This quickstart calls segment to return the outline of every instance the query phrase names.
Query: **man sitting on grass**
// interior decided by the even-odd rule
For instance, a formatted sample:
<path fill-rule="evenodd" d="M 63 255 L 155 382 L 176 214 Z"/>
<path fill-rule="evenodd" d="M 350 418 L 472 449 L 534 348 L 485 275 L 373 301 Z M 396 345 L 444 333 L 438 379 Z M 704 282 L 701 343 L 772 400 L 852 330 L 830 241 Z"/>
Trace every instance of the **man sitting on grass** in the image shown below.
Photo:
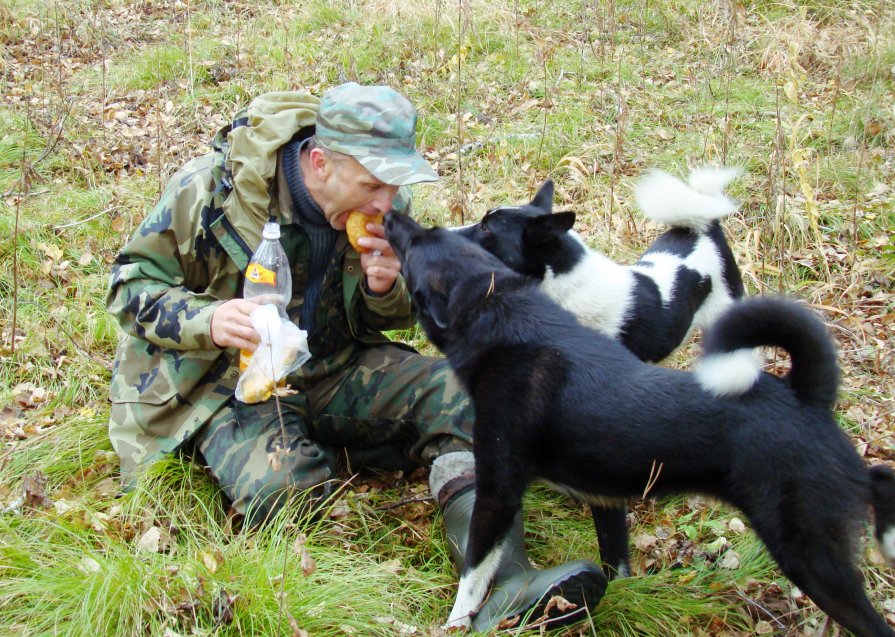
<path fill-rule="evenodd" d="M 211 152 L 189 161 L 170 181 L 162 197 L 115 260 L 106 304 L 123 328 L 112 379 L 110 438 L 119 457 L 124 484 L 132 486 L 142 470 L 165 454 L 184 452 L 205 466 L 249 526 L 264 522 L 294 494 L 319 487 L 344 467 L 396 470 L 431 464 L 430 487 L 441 508 L 454 561 L 461 565 L 474 495 L 474 464 L 471 452 L 472 408 L 444 359 L 421 356 L 406 345 L 389 341 L 382 331 L 411 327 L 415 318 L 398 261 L 378 224 L 362 255 L 349 245 L 344 231 L 348 213 L 357 210 L 372 216 L 394 209 L 410 212 L 409 185 L 438 179 L 436 172 L 415 149 L 416 112 L 408 101 L 389 87 L 348 83 L 333 88 L 320 99 L 306 93 L 283 92 L 261 95 L 215 136 Z M 241 298 L 243 274 L 269 217 L 281 224 L 281 241 L 292 267 L 293 295 L 287 306 L 288 317 L 306 331 L 312 358 L 286 380 L 296 394 L 281 399 L 282 423 L 274 400 L 248 405 L 234 399 L 240 349 L 254 350 L 260 339 L 248 317 L 257 304 Z M 524 552 L 521 517 L 492 594 L 473 621 L 480 631 L 564 594 L 563 582 L 592 582 L 582 596 L 592 608 L 602 595 L 605 579 L 597 564 L 582 560 L 545 570 L 532 569 Z M 267 460 L 279 447 L 288 451 L 276 463 Z"/>

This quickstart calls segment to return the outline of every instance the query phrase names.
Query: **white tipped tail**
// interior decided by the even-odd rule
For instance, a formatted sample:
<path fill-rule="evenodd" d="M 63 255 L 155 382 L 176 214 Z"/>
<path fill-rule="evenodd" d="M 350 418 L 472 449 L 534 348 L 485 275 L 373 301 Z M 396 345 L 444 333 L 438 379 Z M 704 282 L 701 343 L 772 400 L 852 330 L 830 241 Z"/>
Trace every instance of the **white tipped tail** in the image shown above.
<path fill-rule="evenodd" d="M 890 528 L 883 534 L 880 546 L 881 552 L 890 564 L 895 564 L 895 528 Z"/>
<path fill-rule="evenodd" d="M 703 389 L 716 396 L 734 396 L 743 394 L 750 390 L 757 380 L 761 372 L 763 360 L 760 350 L 754 349 L 741 349 L 730 352 L 710 354 L 699 360 L 696 365 L 695 373 L 697 380 Z"/>
<path fill-rule="evenodd" d="M 701 168 L 692 171 L 686 183 L 669 174 L 657 169 L 651 169 L 639 180 L 635 188 L 635 196 L 638 205 L 646 217 L 654 221 L 672 226 L 685 227 L 698 231 L 703 231 L 714 221 L 730 214 L 736 210 L 737 204 L 722 192 L 728 183 L 740 174 L 740 168 Z"/>

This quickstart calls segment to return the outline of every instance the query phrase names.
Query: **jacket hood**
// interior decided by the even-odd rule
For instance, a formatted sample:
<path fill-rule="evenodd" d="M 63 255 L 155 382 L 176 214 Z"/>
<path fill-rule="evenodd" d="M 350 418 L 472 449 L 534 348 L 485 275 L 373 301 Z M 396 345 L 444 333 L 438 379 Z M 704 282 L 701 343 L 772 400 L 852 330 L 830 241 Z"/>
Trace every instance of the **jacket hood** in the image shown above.
<path fill-rule="evenodd" d="M 315 125 L 320 99 L 308 93 L 289 91 L 262 94 L 255 98 L 244 111 L 238 115 L 227 135 L 229 150 L 227 166 L 232 176 L 232 189 L 224 204 L 225 215 L 230 223 L 252 250 L 259 245 L 264 224 L 268 221 L 270 202 L 269 187 L 276 173 L 278 150 L 292 139 L 300 129 Z"/>

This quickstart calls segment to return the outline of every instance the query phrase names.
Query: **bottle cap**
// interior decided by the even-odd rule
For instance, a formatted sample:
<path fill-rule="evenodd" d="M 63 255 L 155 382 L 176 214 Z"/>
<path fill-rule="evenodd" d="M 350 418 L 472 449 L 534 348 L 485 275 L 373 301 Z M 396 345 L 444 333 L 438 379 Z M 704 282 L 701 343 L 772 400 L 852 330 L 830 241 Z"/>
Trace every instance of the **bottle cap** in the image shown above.
<path fill-rule="evenodd" d="M 263 229 L 262 236 L 263 239 L 273 240 L 277 240 L 281 237 L 280 231 L 280 227 L 278 223 L 274 222 L 269 222 L 265 224 Z"/>

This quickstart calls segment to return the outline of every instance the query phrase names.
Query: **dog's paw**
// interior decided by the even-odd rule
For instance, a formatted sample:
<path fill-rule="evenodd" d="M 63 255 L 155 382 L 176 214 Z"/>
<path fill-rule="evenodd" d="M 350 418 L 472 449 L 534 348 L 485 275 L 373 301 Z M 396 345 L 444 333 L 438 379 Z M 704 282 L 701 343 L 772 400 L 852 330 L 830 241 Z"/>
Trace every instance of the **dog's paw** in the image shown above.
<path fill-rule="evenodd" d="M 450 632 L 465 632 L 471 629 L 471 617 L 467 614 L 456 618 L 452 616 L 443 627 L 445 629 Z"/>

